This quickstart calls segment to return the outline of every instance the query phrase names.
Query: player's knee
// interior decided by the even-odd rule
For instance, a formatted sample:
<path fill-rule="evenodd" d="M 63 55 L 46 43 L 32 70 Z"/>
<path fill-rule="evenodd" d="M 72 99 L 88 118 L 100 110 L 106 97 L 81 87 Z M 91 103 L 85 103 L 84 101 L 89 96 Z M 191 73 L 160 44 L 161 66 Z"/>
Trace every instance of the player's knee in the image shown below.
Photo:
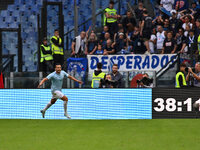
<path fill-rule="evenodd" d="M 51 99 L 51 104 L 55 104 L 56 101 L 52 100 Z"/>
<path fill-rule="evenodd" d="M 55 104 L 55 101 L 52 101 L 51 104 Z"/>
<path fill-rule="evenodd" d="M 65 96 L 63 96 L 62 99 L 64 101 L 68 101 L 68 98 Z"/>

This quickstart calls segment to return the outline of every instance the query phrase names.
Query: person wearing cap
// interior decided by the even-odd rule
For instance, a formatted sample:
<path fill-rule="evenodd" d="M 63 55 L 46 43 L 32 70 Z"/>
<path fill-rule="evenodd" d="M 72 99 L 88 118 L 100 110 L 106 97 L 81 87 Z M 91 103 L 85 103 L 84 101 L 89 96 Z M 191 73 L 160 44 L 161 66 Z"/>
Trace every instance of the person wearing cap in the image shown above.
<path fill-rule="evenodd" d="M 187 85 L 187 83 L 185 77 L 186 70 L 185 72 L 186 66 L 183 62 L 180 66 L 179 70 L 176 75 L 176 88 L 180 88 L 188 86 Z"/>
<path fill-rule="evenodd" d="M 53 64 L 53 60 L 52 51 L 50 47 L 47 43 L 48 43 L 47 40 L 47 38 L 44 38 L 41 45 L 40 46 L 40 62 L 42 65 L 42 71 L 45 72 L 52 72 L 54 69 Z"/>
<path fill-rule="evenodd" d="M 115 35 L 113 34 L 117 32 L 118 25 L 117 24 L 117 19 L 121 16 L 117 15 L 117 11 L 118 10 L 114 9 L 114 3 L 115 2 L 111 1 L 110 0 L 109 7 L 105 9 L 104 24 L 105 25 L 107 25 L 109 29 L 109 33 L 111 34 L 111 38 L 112 37 Z"/>
<path fill-rule="evenodd" d="M 116 54 L 126 54 L 131 53 L 127 51 L 128 44 L 127 46 L 128 42 L 127 44 L 127 39 L 124 39 L 124 33 L 120 32 L 119 34 L 119 38 L 116 40 L 117 41 L 113 43 L 115 50 Z"/>
<path fill-rule="evenodd" d="M 178 19 L 177 18 L 177 14 L 176 10 L 171 10 L 171 12 L 170 12 L 172 16 L 170 17 L 169 22 L 170 27 L 169 27 L 172 32 L 173 30 L 173 36 L 175 36 L 178 31 L 179 28 L 181 28 L 181 24 L 182 24 L 180 20 Z"/>

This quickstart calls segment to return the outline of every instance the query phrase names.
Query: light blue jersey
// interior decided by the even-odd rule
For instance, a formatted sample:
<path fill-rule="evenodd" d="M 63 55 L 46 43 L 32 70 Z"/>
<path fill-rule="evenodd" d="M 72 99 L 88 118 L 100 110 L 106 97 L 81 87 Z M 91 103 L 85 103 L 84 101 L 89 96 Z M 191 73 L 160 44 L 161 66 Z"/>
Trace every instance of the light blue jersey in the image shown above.
<path fill-rule="evenodd" d="M 50 74 L 46 77 L 47 79 L 51 80 L 51 91 L 52 93 L 57 90 L 60 91 L 61 91 L 63 83 L 63 79 L 66 75 L 67 78 L 69 75 L 69 74 L 62 70 L 58 75 L 56 72 L 56 71 Z"/>

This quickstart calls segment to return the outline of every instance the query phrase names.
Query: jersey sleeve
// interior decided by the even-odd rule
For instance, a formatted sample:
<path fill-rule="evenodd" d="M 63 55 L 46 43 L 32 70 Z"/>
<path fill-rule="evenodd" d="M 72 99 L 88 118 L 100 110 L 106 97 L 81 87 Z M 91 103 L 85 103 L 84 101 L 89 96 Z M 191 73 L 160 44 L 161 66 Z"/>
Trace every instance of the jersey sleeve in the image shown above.
<path fill-rule="evenodd" d="M 50 80 L 53 76 L 54 73 L 50 73 L 52 74 L 49 74 L 46 78 Z"/>
<path fill-rule="evenodd" d="M 70 75 L 64 71 L 63 72 L 64 76 L 68 77 Z"/>

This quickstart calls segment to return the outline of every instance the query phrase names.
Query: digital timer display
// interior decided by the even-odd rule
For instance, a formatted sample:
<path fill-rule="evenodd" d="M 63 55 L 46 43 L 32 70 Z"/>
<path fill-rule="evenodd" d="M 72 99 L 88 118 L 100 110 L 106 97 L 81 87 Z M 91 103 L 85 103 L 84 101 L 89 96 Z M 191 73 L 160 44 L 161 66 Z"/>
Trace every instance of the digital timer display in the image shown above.
<path fill-rule="evenodd" d="M 172 98 L 168 98 L 165 100 L 162 98 L 156 98 L 154 101 L 154 103 L 157 103 L 157 106 L 154 106 L 153 109 L 158 112 L 161 112 L 165 110 L 169 112 L 178 111 L 183 111 L 182 107 L 183 107 L 185 104 L 187 109 L 185 110 L 189 112 L 192 111 L 192 98 L 188 98 L 187 100 L 183 101 L 177 101 L 176 99 Z M 196 101 L 194 102 L 200 104 L 200 99 Z"/>
<path fill-rule="evenodd" d="M 194 102 L 195 103 L 200 104 L 200 88 L 187 88 L 183 89 L 179 88 L 180 89 L 170 88 L 155 88 L 153 89 L 152 90 L 152 118 L 196 118 L 200 118 L 200 112 L 197 106 L 197 109 L 193 107 Z"/>

